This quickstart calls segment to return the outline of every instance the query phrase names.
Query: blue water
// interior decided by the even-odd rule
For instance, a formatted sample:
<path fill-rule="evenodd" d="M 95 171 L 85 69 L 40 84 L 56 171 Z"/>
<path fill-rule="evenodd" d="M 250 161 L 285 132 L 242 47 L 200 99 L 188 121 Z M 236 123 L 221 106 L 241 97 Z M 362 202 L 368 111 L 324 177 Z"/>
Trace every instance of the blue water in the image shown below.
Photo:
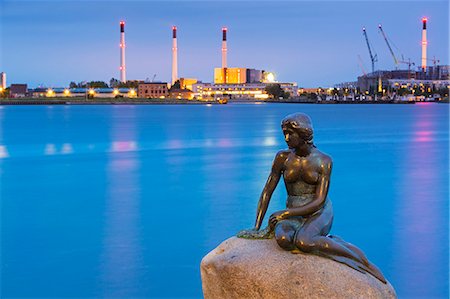
<path fill-rule="evenodd" d="M 199 262 L 204 255 L 239 230 L 253 226 L 257 202 L 277 150 L 285 147 L 280 128 L 281 117 L 294 112 L 306 112 L 312 117 L 315 128 L 315 142 L 318 148 L 334 157 L 334 166 L 329 194 L 335 208 L 335 220 L 332 232 L 361 247 L 372 261 L 380 267 L 401 298 L 448 298 L 449 254 L 449 157 L 448 104 L 382 105 L 229 104 L 214 106 L 0 106 L 1 268 L 1 297 L 66 298 L 107 297 L 127 298 L 138 297 L 155 298 L 202 297 Z M 268 214 L 283 207 L 286 194 L 281 183 L 273 197 Z"/>

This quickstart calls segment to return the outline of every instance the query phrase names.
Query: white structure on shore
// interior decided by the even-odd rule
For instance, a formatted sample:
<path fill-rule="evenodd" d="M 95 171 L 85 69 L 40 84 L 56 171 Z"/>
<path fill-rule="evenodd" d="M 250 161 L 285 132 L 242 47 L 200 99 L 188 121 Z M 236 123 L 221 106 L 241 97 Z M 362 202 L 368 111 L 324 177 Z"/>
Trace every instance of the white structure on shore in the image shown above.
<path fill-rule="evenodd" d="M 126 22 L 122 21 L 120 23 L 120 81 L 123 83 L 127 82 L 126 81 L 126 73 L 125 54 L 125 33 L 124 31 L 125 23 Z"/>
<path fill-rule="evenodd" d="M 172 30 L 173 45 L 172 50 L 172 77 L 171 84 L 173 85 L 176 81 L 178 78 L 177 58 L 177 27 L 173 25 Z"/>
<path fill-rule="evenodd" d="M 6 84 L 6 74 L 5 72 L 1 72 L 0 75 L 1 86 L 0 86 L 3 90 L 4 89 L 7 87 Z"/>
<path fill-rule="evenodd" d="M 223 28 L 222 29 L 222 69 L 227 68 L 227 28 L 225 27 Z"/>

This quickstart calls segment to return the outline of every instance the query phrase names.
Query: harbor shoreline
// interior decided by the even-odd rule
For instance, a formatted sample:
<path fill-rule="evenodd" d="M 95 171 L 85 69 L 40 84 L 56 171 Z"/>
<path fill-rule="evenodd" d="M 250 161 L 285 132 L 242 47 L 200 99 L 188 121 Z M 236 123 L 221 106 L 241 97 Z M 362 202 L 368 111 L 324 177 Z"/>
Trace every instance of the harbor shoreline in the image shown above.
<path fill-rule="evenodd" d="M 220 105 L 220 103 L 213 100 L 207 101 L 178 99 L 148 99 L 144 98 L 126 99 L 97 98 L 95 99 L 73 98 L 68 99 L 64 98 L 51 99 L 27 98 L 8 98 L 6 99 L 0 99 L 0 105 L 209 105 Z M 266 100 L 244 99 L 230 99 L 227 103 L 272 103 L 295 104 L 378 104 L 415 104 L 415 101 L 308 101 L 295 99 L 289 100 Z M 449 103 L 447 99 L 440 101 L 430 101 L 434 103 Z"/>

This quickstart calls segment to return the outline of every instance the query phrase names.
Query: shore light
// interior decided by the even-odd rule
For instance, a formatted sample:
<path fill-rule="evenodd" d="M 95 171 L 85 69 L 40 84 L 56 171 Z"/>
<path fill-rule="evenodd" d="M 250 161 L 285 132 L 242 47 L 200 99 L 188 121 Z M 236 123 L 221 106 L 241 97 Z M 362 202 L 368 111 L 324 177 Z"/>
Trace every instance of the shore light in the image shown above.
<path fill-rule="evenodd" d="M 136 95 L 136 91 L 134 89 L 130 89 L 129 92 L 129 96 L 131 97 L 135 97 Z"/>
<path fill-rule="evenodd" d="M 64 89 L 64 94 L 65 96 L 69 96 L 70 94 L 70 93 L 69 89 Z"/>
<path fill-rule="evenodd" d="M 275 75 L 271 72 L 269 72 L 266 77 L 266 80 L 269 82 L 275 82 Z"/>
<path fill-rule="evenodd" d="M 55 93 L 52 89 L 48 89 L 46 95 L 48 97 L 52 97 L 56 94 Z"/>

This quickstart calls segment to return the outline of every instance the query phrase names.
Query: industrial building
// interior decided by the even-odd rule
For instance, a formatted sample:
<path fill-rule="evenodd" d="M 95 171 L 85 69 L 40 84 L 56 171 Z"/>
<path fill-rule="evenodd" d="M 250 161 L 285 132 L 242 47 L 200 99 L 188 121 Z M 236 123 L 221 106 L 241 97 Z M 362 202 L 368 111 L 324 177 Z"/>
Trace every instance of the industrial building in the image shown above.
<path fill-rule="evenodd" d="M 181 89 L 188 89 L 192 91 L 193 85 L 194 84 L 199 83 L 198 79 L 192 78 L 180 78 L 180 85 Z"/>
<path fill-rule="evenodd" d="M 27 96 L 28 94 L 27 84 L 11 84 L 10 89 L 10 97 L 13 98 L 22 98 Z"/>
<path fill-rule="evenodd" d="M 244 68 L 214 68 L 214 84 L 235 84 L 254 83 L 263 82 L 263 75 L 264 71 L 260 70 Z"/>
<path fill-rule="evenodd" d="M 434 90 L 448 87 L 450 82 L 449 72 L 450 66 L 446 65 L 439 65 L 437 66 L 426 67 L 426 72 L 422 71 L 421 67 L 419 71 L 401 70 L 381 71 L 377 71 L 358 77 L 357 86 L 360 92 L 373 94 L 373 93 L 378 92 L 395 91 L 395 89 L 404 88 L 408 87 L 414 90 L 414 86 L 420 86 L 426 89 Z"/>
<path fill-rule="evenodd" d="M 92 98 L 117 98 L 121 97 L 132 98 L 136 98 L 137 94 L 135 90 L 131 88 L 38 88 L 31 90 L 30 95 L 34 98 L 39 98 L 43 97 L 47 98 L 56 97 L 69 97 Z"/>
<path fill-rule="evenodd" d="M 174 99 L 179 99 L 192 100 L 194 97 L 192 90 L 186 89 L 174 89 L 172 88 L 169 92 L 169 98 Z"/>
<path fill-rule="evenodd" d="M 169 93 L 168 84 L 164 82 L 150 82 L 146 83 L 139 83 L 138 88 L 138 97 L 141 98 L 164 98 L 169 96 Z"/>
<path fill-rule="evenodd" d="M 259 82 L 257 83 L 226 84 L 221 84 L 201 83 L 193 85 L 193 92 L 194 98 L 201 100 L 208 99 L 226 97 L 234 99 L 266 99 L 270 96 L 264 91 L 268 85 L 274 83 L 267 83 Z M 297 96 L 298 88 L 296 83 L 275 83 L 280 85 L 280 86 L 285 92 L 289 92 L 290 96 Z"/>

